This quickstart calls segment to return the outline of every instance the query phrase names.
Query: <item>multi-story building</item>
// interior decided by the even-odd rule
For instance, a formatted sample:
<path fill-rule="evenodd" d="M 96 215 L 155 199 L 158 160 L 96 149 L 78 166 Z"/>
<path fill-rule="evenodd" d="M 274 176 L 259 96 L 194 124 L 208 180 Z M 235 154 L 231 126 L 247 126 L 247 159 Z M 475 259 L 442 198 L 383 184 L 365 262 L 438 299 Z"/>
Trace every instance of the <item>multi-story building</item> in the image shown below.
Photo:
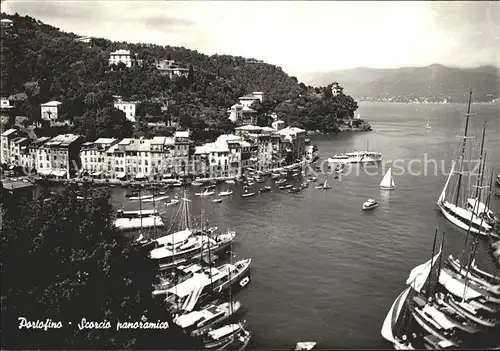
<path fill-rule="evenodd" d="M 190 161 L 191 139 L 191 131 L 176 131 L 174 134 L 174 149 L 171 157 L 172 161 L 172 165 L 174 169 L 176 174 L 182 176 L 186 176 L 192 172 L 189 161 Z"/>
<path fill-rule="evenodd" d="M 86 175 L 87 174 L 94 177 L 110 176 L 110 170 L 109 164 L 106 151 L 120 140 L 113 138 L 100 138 L 93 142 L 89 142 L 82 144 L 81 153 L 82 174 Z"/>
<path fill-rule="evenodd" d="M 156 60 L 155 63 L 156 67 L 162 76 L 163 75 L 168 75 L 171 80 L 175 77 L 180 77 L 182 76 L 187 77 L 189 73 L 189 69 L 188 68 L 184 68 L 182 67 L 173 60 Z"/>
<path fill-rule="evenodd" d="M 12 166 L 22 167 L 28 170 L 29 164 L 30 159 L 29 148 L 30 139 L 23 137 L 14 138 L 11 143 L 10 162 Z"/>
<path fill-rule="evenodd" d="M 122 63 L 128 68 L 132 67 L 135 60 L 132 58 L 130 50 L 127 50 L 121 49 L 110 53 L 109 61 L 109 65 L 116 65 L 121 62 Z"/>
<path fill-rule="evenodd" d="M 34 140 L 28 145 L 29 159 L 28 163 L 31 170 L 35 170 L 37 173 L 42 174 L 46 173 L 46 175 L 50 174 L 50 166 L 48 157 L 46 155 L 45 151 L 42 147 L 44 143 L 51 139 L 50 137 L 41 137 Z"/>
<path fill-rule="evenodd" d="M 44 121 L 45 120 L 53 122 L 57 121 L 61 113 L 62 105 L 62 103 L 58 101 L 50 101 L 48 102 L 40 105 L 41 117 Z"/>
<path fill-rule="evenodd" d="M 196 147 L 194 155 L 195 174 L 203 178 L 235 178 L 241 176 L 241 144 L 244 143 L 239 136 L 232 135 L 220 135 L 215 142 Z"/>
<path fill-rule="evenodd" d="M 127 119 L 134 123 L 136 122 L 136 106 L 138 102 L 134 101 L 125 101 L 120 98 L 118 98 L 114 103 L 114 107 L 124 112 Z"/>
<path fill-rule="evenodd" d="M 245 106 L 249 108 L 255 101 L 260 101 L 261 103 L 264 99 L 264 93 L 262 92 L 253 92 L 252 94 L 244 96 L 238 98 L 240 105 Z"/>
<path fill-rule="evenodd" d="M 13 108 L 14 106 L 11 104 L 9 99 L 5 98 L 1 98 L 0 101 L 0 110 L 9 110 Z"/>
<path fill-rule="evenodd" d="M 305 155 L 305 143 L 306 131 L 302 129 L 295 127 L 287 127 L 276 132 L 281 136 L 282 143 L 289 143 L 290 147 L 289 148 L 292 155 L 292 162 L 301 161 L 303 156 Z"/>
<path fill-rule="evenodd" d="M 113 169 L 112 176 L 117 179 L 134 178 L 138 180 L 147 179 L 151 176 L 152 171 L 151 162 L 151 140 L 142 138 L 138 139 L 129 138 L 125 138 L 108 149 L 106 153 L 107 155 L 108 163 Z"/>
<path fill-rule="evenodd" d="M 40 169 L 37 169 L 38 173 L 53 176 L 59 178 L 65 177 L 68 179 L 75 176 L 81 167 L 80 157 L 81 139 L 80 135 L 68 134 L 59 135 L 43 143 L 39 148 L 39 161 Z"/>
<path fill-rule="evenodd" d="M 175 149 L 175 144 L 174 137 L 156 136 L 151 141 L 151 147 L 150 151 L 151 155 L 151 165 L 153 177 L 157 178 L 169 178 L 175 173 L 171 160 L 173 154 Z"/>
<path fill-rule="evenodd" d="M 343 90 L 344 88 L 340 86 L 338 82 L 335 81 L 331 89 L 332 91 L 332 95 L 335 96 L 343 95 Z"/>
<path fill-rule="evenodd" d="M 0 22 L 0 26 L 4 28 L 8 28 L 13 27 L 14 23 L 12 20 L 5 18 L 6 19 L 1 19 Z"/>
<path fill-rule="evenodd" d="M 0 144 L 1 148 L 0 157 L 0 162 L 3 164 L 10 164 L 11 158 L 11 151 L 12 147 L 11 143 L 18 135 L 18 130 L 14 129 L 8 129 L 0 135 Z"/>

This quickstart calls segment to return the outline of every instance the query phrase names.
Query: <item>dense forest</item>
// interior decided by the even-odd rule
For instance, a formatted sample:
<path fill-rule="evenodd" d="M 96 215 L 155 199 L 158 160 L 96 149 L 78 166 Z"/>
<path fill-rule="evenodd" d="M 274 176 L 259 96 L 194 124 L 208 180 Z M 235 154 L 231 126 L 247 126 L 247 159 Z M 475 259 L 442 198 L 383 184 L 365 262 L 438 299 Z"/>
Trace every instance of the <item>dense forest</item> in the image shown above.
<path fill-rule="evenodd" d="M 2 254 L 1 325 L 0 337 L 2 349 L 19 350 L 26 349 L 49 350 L 100 350 L 123 349 L 147 350 L 170 349 L 202 349 L 202 343 L 188 336 L 174 323 L 163 302 L 154 298 L 152 294 L 154 284 L 158 283 L 159 266 L 156 262 L 148 258 L 149 251 L 147 247 L 133 245 L 114 227 L 109 191 L 91 188 L 79 189 L 69 186 L 56 195 L 45 188 L 38 199 L 28 202 L 2 193 L 3 198 L 0 249 Z M 116 329 L 117 322 L 140 322 L 158 323 L 161 329 Z M 24 317 L 29 322 L 41 321 L 38 327 L 20 327 Z M 99 328 L 87 329 L 90 325 L 82 322 L 84 317 L 87 322 L 99 323 Z M 85 197 L 85 201 L 77 200 L 80 193 Z M 39 328 L 46 323 L 49 329 Z"/>
<path fill-rule="evenodd" d="M 105 39 L 92 38 L 90 43 L 76 41 L 78 35 L 67 33 L 28 16 L 2 14 L 2 18 L 9 18 L 14 21 L 14 27 L 2 29 L 1 64 L 1 94 L 16 102 L 16 108 L 11 114 L 28 116 L 32 121 L 40 120 L 39 104 L 52 100 L 63 101 L 64 111 L 60 119 L 67 119 L 74 122 L 73 132 L 84 134 L 88 139 L 110 136 L 131 136 L 138 133 L 148 134 L 147 122 L 178 121 L 181 127 L 192 129 L 195 133 L 210 130 L 227 133 L 235 127 L 228 119 L 227 109 L 237 102 L 238 97 L 254 91 L 264 91 L 266 101 L 255 107 L 259 114 L 259 124 L 268 124 L 266 116 L 273 112 L 291 125 L 311 130 L 336 131 L 338 124 L 354 115 L 358 104 L 349 96 L 332 97 L 329 87 L 310 87 L 289 76 L 279 67 L 250 59 L 225 55 L 207 55 L 181 47 L 113 42 Z M 113 94 L 143 102 L 138 109 L 138 121 L 135 131 L 123 114 L 113 108 Z M 189 76 L 170 79 L 159 74 L 154 64 L 156 59 L 172 59 L 189 69 Z M 122 64 L 112 67 L 108 65 L 109 53 L 119 49 L 129 49 L 136 58 L 142 60 L 142 64 L 128 69 Z M 159 109 L 164 102 L 168 103 L 167 109 Z"/>

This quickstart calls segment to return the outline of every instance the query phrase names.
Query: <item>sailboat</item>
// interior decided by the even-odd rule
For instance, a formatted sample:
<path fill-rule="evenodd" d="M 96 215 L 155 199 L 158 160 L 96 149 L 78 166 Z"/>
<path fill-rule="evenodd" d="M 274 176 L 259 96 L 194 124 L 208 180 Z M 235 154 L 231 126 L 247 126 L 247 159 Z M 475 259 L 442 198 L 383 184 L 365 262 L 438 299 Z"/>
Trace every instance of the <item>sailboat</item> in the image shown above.
<path fill-rule="evenodd" d="M 408 318 L 404 317 L 410 309 L 410 299 L 412 295 L 419 294 L 422 290 L 426 283 L 430 283 L 429 277 L 435 264 L 438 260 L 442 252 L 443 243 L 441 243 L 441 247 L 438 253 L 434 255 L 434 249 L 437 232 L 436 230 L 433 248 L 433 253 L 431 259 L 420 265 L 412 269 L 406 282 L 408 286 L 396 299 L 390 309 L 383 323 L 381 331 L 382 337 L 393 344 L 395 349 L 400 350 L 411 350 L 415 349 L 408 339 L 405 325 L 408 325 Z"/>
<path fill-rule="evenodd" d="M 426 129 L 430 129 L 431 127 L 430 122 L 431 121 L 427 120 L 427 124 L 425 126 Z"/>
<path fill-rule="evenodd" d="M 391 190 L 395 189 L 395 184 L 392 175 L 392 168 L 389 168 L 386 173 L 380 184 L 380 188 L 384 190 Z"/>
<path fill-rule="evenodd" d="M 460 202 L 461 196 L 462 174 L 471 173 L 464 170 L 464 156 L 466 147 L 467 136 L 469 121 L 472 91 L 470 91 L 468 110 L 466 117 L 465 131 L 458 163 L 459 171 L 454 172 L 456 163 L 453 163 L 447 180 L 441 194 L 438 199 L 437 204 L 447 220 L 464 230 L 469 231 L 475 234 L 490 235 L 492 227 L 481 218 L 468 208 L 467 205 Z M 451 178 L 454 173 L 458 174 L 458 179 L 454 193 L 455 197 L 453 203 L 446 199 L 446 195 Z M 480 170 L 482 165 L 483 153 L 485 134 L 485 125 L 483 125 L 483 132 L 481 144 L 480 161 Z M 479 174 L 476 187 L 476 199 L 479 194 L 479 189 L 482 183 L 482 175 Z"/>

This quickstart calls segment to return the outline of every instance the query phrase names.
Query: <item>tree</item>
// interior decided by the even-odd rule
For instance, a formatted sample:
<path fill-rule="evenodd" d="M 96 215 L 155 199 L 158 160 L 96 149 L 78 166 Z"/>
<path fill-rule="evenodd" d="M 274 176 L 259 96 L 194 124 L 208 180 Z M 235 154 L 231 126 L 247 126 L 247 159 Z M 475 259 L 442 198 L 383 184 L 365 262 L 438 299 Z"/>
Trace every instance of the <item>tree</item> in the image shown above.
<path fill-rule="evenodd" d="M 129 243 L 112 225 L 112 208 L 109 202 L 109 192 L 89 189 L 83 190 L 84 201 L 78 200 L 76 190 L 68 186 L 60 193 L 46 198 L 47 194 L 32 202 L 10 201 L 3 206 L 3 224 L 1 229 L 2 277 L 1 307 L 2 311 L 2 349 L 171 349 L 199 349 L 200 345 L 182 332 L 172 321 L 164 306 L 152 296 L 153 284 L 157 283 L 158 265 L 148 257 L 148 248 Z M 152 322 L 168 322 L 169 329 L 125 329 L 116 331 L 117 322 L 138 322 L 142 320 Z M 61 328 L 48 330 L 19 328 L 20 317 L 30 321 L 51 319 L 54 323 L 61 322 Z M 78 329 L 83 317 L 90 321 L 109 321 L 111 327 L 107 329 Z"/>
<path fill-rule="evenodd" d="M 87 139 L 92 141 L 102 137 L 126 138 L 132 136 L 133 126 L 131 122 L 125 117 L 125 113 L 122 111 L 113 107 L 107 107 L 101 110 L 87 110 L 81 117 L 77 117 L 75 121 L 76 132 L 80 134 L 85 135 Z"/>

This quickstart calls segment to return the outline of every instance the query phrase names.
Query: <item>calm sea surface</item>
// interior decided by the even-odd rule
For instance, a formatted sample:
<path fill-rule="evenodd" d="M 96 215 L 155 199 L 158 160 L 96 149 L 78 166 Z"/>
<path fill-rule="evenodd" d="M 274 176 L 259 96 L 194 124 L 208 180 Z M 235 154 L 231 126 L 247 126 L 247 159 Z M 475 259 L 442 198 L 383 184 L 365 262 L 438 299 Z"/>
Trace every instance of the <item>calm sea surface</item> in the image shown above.
<path fill-rule="evenodd" d="M 375 130 L 368 133 L 345 133 L 337 136 L 313 138 L 322 160 L 338 152 L 369 148 L 383 153 L 384 161 L 378 168 L 369 168 L 370 175 L 353 165 L 339 182 L 331 176 L 319 175 L 319 182 L 328 179 L 333 188 L 327 192 L 314 189 L 315 182 L 298 194 L 288 194 L 273 187 L 273 192 L 241 199 L 239 186 L 234 184 L 235 193 L 218 204 L 192 196 L 191 211 L 194 217 L 199 216 L 203 207 L 210 224 L 237 231 L 236 243 L 233 248 L 238 258 L 252 257 L 252 283 L 236 297 L 242 302 L 247 328 L 253 332 L 253 345 L 258 348 L 291 349 L 297 341 L 316 340 L 319 348 L 378 348 L 387 347 L 380 335 L 381 324 L 394 300 L 401 291 L 410 270 L 430 258 L 435 227 L 446 232 L 445 252 L 459 254 L 466 234 L 449 225 L 438 211 L 435 203 L 443 187 L 453 158 L 460 141 L 456 135 L 463 135 L 465 105 L 381 104 L 361 104 L 359 111 Z M 496 173 L 500 173 L 500 118 L 498 105 L 473 105 L 472 110 L 477 113 L 471 120 L 472 132 L 479 140 L 483 121 L 488 122 L 486 151 Z M 389 193 L 380 191 L 379 184 L 387 167 L 396 160 L 401 169 L 393 168 L 396 190 Z M 125 189 L 113 190 L 113 202 L 117 207 L 136 210 L 138 205 L 124 199 Z M 373 211 L 361 212 L 361 205 L 369 197 L 376 199 L 381 205 Z M 161 205 L 168 228 L 176 207 L 165 208 Z M 425 176 L 423 164 L 425 153 L 428 160 L 438 160 L 438 169 L 430 165 Z M 488 267 L 488 257 L 483 254 L 477 259 L 480 266 Z M 429 119 L 432 129 L 422 128 Z M 498 198 L 491 208 L 498 211 Z M 173 194 L 182 190 L 170 190 Z M 219 191 L 227 186 L 221 184 Z"/>

